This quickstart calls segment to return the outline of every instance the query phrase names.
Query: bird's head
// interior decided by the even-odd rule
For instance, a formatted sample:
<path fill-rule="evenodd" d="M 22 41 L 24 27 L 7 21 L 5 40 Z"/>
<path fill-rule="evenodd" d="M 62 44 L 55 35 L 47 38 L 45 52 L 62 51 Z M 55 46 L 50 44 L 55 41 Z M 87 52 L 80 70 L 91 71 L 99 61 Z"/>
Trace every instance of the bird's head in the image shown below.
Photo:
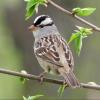
<path fill-rule="evenodd" d="M 54 25 L 54 23 L 52 19 L 47 15 L 41 15 L 37 17 L 36 17 L 34 21 L 30 27 L 29 25 L 29 30 L 33 32 L 39 29 L 44 28 L 48 26 L 50 26 Z"/>

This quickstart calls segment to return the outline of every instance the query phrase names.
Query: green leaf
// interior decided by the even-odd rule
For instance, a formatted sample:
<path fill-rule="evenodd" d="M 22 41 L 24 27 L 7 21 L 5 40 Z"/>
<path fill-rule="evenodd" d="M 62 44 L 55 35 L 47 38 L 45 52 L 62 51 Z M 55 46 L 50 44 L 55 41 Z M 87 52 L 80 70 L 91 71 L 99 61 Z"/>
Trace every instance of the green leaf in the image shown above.
<path fill-rule="evenodd" d="M 96 9 L 97 8 L 82 8 L 76 7 L 78 8 L 74 8 L 72 11 L 73 13 L 79 16 L 88 16 L 92 14 Z"/>
<path fill-rule="evenodd" d="M 79 32 L 75 33 L 72 33 L 72 34 L 68 42 L 68 44 L 77 38 L 80 34 Z"/>
<path fill-rule="evenodd" d="M 59 97 L 60 95 L 61 97 L 67 84 L 63 85 L 61 85 L 58 90 Z"/>
<path fill-rule="evenodd" d="M 76 33 L 80 33 L 81 34 L 83 38 L 87 37 L 87 36 L 92 34 L 92 29 L 90 28 L 86 28 L 78 26 L 76 26 L 78 29 Z"/>
<path fill-rule="evenodd" d="M 23 100 L 29 100 L 27 98 L 23 96 Z"/>
<path fill-rule="evenodd" d="M 27 98 L 23 96 L 23 100 L 36 100 L 41 97 L 45 95 L 36 95 L 34 96 L 30 96 Z"/>
<path fill-rule="evenodd" d="M 26 16 L 25 20 L 29 19 L 35 12 L 36 8 L 36 5 L 32 6 L 29 10 L 30 11 L 27 11 L 26 15 L 24 16 Z"/>
<path fill-rule="evenodd" d="M 29 100 L 35 100 L 43 96 L 44 95 L 37 95 L 33 96 L 29 96 Z"/>
<path fill-rule="evenodd" d="M 76 52 L 78 55 L 79 56 L 81 51 L 82 45 L 82 38 L 83 40 L 82 35 L 79 35 L 78 38 L 75 39 L 75 44 Z"/>
<path fill-rule="evenodd" d="M 26 78 L 20 77 L 20 81 L 24 84 L 25 83 L 27 79 Z"/>
<path fill-rule="evenodd" d="M 68 42 L 69 43 L 76 39 L 80 34 L 81 34 L 83 38 L 87 37 L 89 37 L 87 36 L 92 34 L 92 29 L 90 28 L 86 28 L 78 26 L 75 26 L 79 29 L 78 30 L 74 30 L 75 32 L 74 34 L 73 32 Z"/>
<path fill-rule="evenodd" d="M 82 43 L 83 39 L 87 37 L 92 34 L 92 29 L 90 28 L 86 28 L 78 26 L 75 26 L 79 29 L 74 31 L 77 33 L 72 33 L 72 34 L 68 42 L 69 43 L 73 41 L 75 42 L 75 46 L 76 52 L 79 56 L 82 48 Z"/>
<path fill-rule="evenodd" d="M 44 5 L 45 6 L 47 2 L 47 0 L 24 0 L 27 2 L 26 9 L 26 20 L 30 18 L 36 11 L 37 14 L 38 10 L 38 6 L 40 5 Z"/>

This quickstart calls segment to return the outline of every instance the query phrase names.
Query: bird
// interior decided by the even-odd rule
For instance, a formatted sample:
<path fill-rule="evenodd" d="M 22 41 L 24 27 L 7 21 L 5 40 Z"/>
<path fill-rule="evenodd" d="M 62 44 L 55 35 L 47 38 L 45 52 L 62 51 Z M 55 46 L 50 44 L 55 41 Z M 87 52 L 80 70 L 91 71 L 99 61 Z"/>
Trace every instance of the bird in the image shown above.
<path fill-rule="evenodd" d="M 64 80 L 64 81 L 69 87 L 73 88 L 80 87 L 80 84 L 75 75 L 73 71 L 74 67 L 74 61 L 72 53 L 66 41 L 61 35 L 58 30 L 54 22 L 50 16 L 48 15 L 39 15 L 41 16 L 37 16 L 33 22 L 29 27 L 29 29 L 33 34 L 35 40 L 34 43 L 33 47 L 34 51 L 34 53 L 40 65 L 44 70 L 44 72 L 49 73 L 55 75 L 62 76 Z"/>

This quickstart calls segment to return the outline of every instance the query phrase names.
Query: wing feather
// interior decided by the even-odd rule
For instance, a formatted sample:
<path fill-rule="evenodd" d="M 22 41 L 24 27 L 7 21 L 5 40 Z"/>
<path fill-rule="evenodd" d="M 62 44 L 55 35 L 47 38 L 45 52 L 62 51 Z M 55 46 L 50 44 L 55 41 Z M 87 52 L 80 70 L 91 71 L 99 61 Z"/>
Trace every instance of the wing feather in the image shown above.
<path fill-rule="evenodd" d="M 61 66 L 61 67 L 66 65 L 67 66 L 68 64 L 68 68 L 69 66 L 72 70 L 73 69 L 74 63 L 72 54 L 70 49 L 69 48 L 69 47 L 64 39 L 61 35 L 49 35 L 47 36 L 46 36 L 42 38 L 41 38 L 37 41 L 35 42 L 34 47 L 35 47 L 34 51 L 35 55 L 45 60 L 46 61 L 56 65 Z M 62 57 L 61 59 L 59 58 Z"/>

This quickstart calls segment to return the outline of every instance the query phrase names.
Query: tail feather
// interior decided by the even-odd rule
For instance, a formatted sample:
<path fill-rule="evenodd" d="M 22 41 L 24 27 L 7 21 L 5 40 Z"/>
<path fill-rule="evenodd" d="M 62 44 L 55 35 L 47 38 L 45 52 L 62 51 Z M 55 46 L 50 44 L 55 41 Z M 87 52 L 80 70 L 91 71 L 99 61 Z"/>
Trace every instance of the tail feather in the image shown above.
<path fill-rule="evenodd" d="M 73 88 L 80 87 L 80 83 L 79 82 L 76 78 L 73 72 L 70 70 L 68 74 L 68 72 L 66 72 L 63 68 L 59 70 L 60 74 L 64 77 L 65 81 L 69 86 Z"/>

